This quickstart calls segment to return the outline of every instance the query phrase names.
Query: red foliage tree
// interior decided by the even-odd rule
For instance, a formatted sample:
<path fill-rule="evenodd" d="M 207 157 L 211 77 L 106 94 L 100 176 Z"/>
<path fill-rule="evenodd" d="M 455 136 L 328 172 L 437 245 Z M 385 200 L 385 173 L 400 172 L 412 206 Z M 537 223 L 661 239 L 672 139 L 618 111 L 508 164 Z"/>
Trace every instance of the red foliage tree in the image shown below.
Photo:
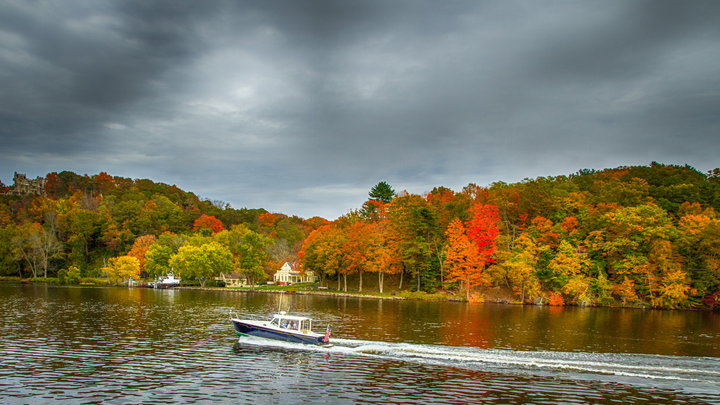
<path fill-rule="evenodd" d="M 215 217 L 203 214 L 195 220 L 193 224 L 193 229 L 209 228 L 213 233 L 217 233 L 224 230 L 224 226 L 222 222 Z"/>
<path fill-rule="evenodd" d="M 497 206 L 489 204 L 477 204 L 471 208 L 471 216 L 467 222 L 467 234 L 469 239 L 475 243 L 483 261 L 487 263 L 495 263 L 492 257 L 496 247 L 496 240 L 500 232 L 499 227 L 500 219 L 499 210 Z"/>

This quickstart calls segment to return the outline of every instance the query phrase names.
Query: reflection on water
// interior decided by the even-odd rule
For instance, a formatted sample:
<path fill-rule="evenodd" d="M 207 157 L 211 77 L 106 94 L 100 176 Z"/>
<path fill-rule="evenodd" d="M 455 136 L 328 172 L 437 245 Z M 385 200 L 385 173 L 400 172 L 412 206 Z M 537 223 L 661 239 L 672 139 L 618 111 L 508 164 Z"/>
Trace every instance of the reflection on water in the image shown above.
<path fill-rule="evenodd" d="M 720 315 L 697 312 L 577 308 L 560 309 L 495 305 L 399 301 L 294 295 L 114 288 L 76 288 L 37 286 L 0 286 L 0 334 L 5 339 L 0 349 L 0 403 L 83 402 L 123 403 L 132 402 L 274 402 L 388 403 L 529 402 L 537 403 L 646 402 L 720 403 Z M 254 338 L 237 339 L 228 318 L 232 311 L 243 317 L 265 317 L 279 309 L 306 314 L 323 324 L 332 322 L 335 346 L 329 349 Z"/>

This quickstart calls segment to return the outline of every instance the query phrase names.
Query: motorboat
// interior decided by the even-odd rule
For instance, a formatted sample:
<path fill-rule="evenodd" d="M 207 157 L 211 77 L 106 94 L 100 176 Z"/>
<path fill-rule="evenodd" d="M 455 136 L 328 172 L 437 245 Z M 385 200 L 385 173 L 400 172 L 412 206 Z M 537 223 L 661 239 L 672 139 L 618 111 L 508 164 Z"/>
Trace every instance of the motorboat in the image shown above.
<path fill-rule="evenodd" d="M 158 277 L 158 279 L 150 284 L 153 288 L 170 288 L 174 287 L 179 286 L 181 279 L 175 277 L 174 273 L 171 271 L 164 276 Z"/>
<path fill-rule="evenodd" d="M 329 345 L 331 330 L 330 325 L 328 325 L 324 334 L 313 332 L 312 327 L 313 320 L 307 317 L 290 315 L 283 311 L 272 315 L 269 320 L 241 320 L 236 316 L 231 319 L 236 332 L 240 336 L 247 335 L 290 342 L 319 345 Z"/>

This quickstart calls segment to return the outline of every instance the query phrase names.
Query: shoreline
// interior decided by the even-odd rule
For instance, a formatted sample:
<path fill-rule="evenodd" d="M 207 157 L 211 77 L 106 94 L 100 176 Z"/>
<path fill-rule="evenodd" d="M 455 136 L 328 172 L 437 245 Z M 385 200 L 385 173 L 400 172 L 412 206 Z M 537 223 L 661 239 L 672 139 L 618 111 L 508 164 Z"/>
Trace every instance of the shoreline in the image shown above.
<path fill-rule="evenodd" d="M 523 303 L 514 301 L 504 296 L 496 295 L 490 298 L 479 294 L 481 298 L 468 300 L 443 293 L 432 294 L 423 292 L 404 291 L 388 293 L 371 292 L 363 293 L 354 292 L 306 290 L 280 289 L 259 289 L 224 287 L 177 286 L 169 289 L 208 291 L 236 293 L 260 293 L 283 294 L 310 295 L 335 297 L 366 298 L 378 300 L 415 300 L 433 302 L 481 303 L 511 305 L 549 307 L 556 308 L 569 307 L 629 309 L 635 309 L 644 310 L 648 309 L 665 310 L 713 312 L 712 308 L 654 308 L 649 306 L 607 305 L 577 305 L 573 304 L 557 305 L 550 305 L 546 303 Z M 35 285 L 89 287 L 93 288 L 102 287 L 118 287 L 148 289 L 153 289 L 143 285 L 132 286 L 107 284 L 100 279 L 94 279 L 89 282 L 83 282 L 76 284 L 68 284 L 60 283 L 54 278 L 21 279 L 16 277 L 5 277 L 0 277 L 0 284 L 11 285 Z"/>
<path fill-rule="evenodd" d="M 342 297 L 363 298 L 398 300 L 413 299 L 401 296 L 385 296 L 356 293 L 327 291 L 288 290 L 273 290 L 257 289 L 239 288 L 217 287 L 202 287 L 183 286 L 179 287 L 175 287 L 172 289 L 189 290 L 214 291 L 223 292 L 262 293 L 286 294 L 305 295 L 332 296 Z"/>

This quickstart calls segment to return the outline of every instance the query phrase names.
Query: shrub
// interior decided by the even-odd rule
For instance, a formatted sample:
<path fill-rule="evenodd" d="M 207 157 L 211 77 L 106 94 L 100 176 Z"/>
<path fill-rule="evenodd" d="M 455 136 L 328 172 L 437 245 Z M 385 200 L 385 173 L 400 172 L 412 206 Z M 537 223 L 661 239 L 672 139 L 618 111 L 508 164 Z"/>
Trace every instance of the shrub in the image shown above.
<path fill-rule="evenodd" d="M 58 271 L 58 280 L 60 284 L 79 284 L 80 280 L 80 270 L 77 266 L 72 266 L 67 269 L 62 269 Z"/>

